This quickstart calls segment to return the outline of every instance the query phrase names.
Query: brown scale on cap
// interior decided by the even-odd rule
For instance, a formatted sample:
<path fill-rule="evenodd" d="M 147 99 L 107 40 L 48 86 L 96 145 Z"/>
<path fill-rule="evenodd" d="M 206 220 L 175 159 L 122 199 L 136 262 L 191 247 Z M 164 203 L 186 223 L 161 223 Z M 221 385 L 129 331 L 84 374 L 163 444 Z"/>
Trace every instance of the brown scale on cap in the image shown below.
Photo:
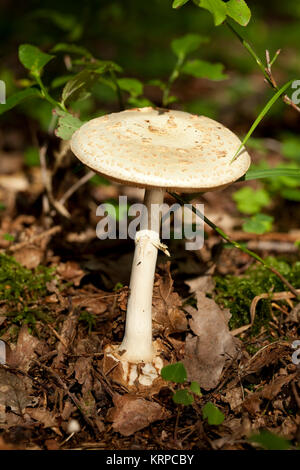
<path fill-rule="evenodd" d="M 201 191 L 208 191 L 224 187 L 237 180 L 245 174 L 250 165 L 250 158 L 245 149 L 241 151 L 237 159 L 231 163 L 233 157 L 240 144 L 240 139 L 228 129 L 219 123 L 209 118 L 190 114 L 186 112 L 147 107 L 119 112 L 94 119 L 83 125 L 72 137 L 71 147 L 76 156 L 86 165 L 95 171 L 115 181 L 134 186 L 146 188 L 153 188 L 157 187 L 186 192 Z"/>

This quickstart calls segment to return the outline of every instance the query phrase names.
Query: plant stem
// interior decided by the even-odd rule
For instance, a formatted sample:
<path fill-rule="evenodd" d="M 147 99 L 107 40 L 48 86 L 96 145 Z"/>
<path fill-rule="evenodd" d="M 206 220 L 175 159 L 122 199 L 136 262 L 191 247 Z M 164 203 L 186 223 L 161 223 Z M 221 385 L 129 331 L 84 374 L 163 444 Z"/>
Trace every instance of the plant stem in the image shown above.
<path fill-rule="evenodd" d="M 119 106 L 120 111 L 123 111 L 125 108 L 122 95 L 122 92 L 119 85 L 114 71 L 112 69 L 110 72 L 111 79 L 113 83 L 115 86 L 115 90 L 117 95 Z"/>
<path fill-rule="evenodd" d="M 279 89 L 273 76 L 272 77 L 271 67 L 279 55 L 280 51 L 276 51 L 274 58 L 265 66 L 262 61 L 247 40 L 243 38 L 243 37 L 233 26 L 227 19 L 225 22 L 228 27 L 239 40 L 258 65 L 263 74 L 265 79 L 269 84 L 275 91 L 279 91 Z M 282 98 L 284 102 L 292 107 L 298 112 L 300 112 L 300 108 L 285 94 Z"/>
<path fill-rule="evenodd" d="M 184 62 L 184 56 L 180 56 L 177 60 L 176 64 L 169 78 L 165 89 L 164 89 L 162 101 L 162 107 L 167 107 L 168 105 L 169 97 L 172 85 L 178 77 L 180 73 L 180 70 Z"/>
<path fill-rule="evenodd" d="M 171 196 L 183 205 L 184 204 L 189 204 L 189 208 L 208 225 L 217 233 L 224 239 L 233 246 L 238 249 L 247 254 L 263 265 L 267 269 L 278 277 L 281 281 L 293 294 L 299 300 L 299 294 L 297 291 L 283 275 L 274 268 L 266 263 L 259 255 L 245 247 L 229 237 L 221 228 L 217 226 L 196 208 L 187 200 L 181 197 L 175 193 L 168 191 Z"/>

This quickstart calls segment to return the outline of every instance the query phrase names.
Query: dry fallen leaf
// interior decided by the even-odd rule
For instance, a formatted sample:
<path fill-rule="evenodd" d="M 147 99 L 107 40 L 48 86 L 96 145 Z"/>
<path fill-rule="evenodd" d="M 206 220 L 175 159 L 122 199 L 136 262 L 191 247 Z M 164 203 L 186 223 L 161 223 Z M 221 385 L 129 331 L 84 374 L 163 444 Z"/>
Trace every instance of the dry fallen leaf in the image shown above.
<path fill-rule="evenodd" d="M 28 269 L 33 269 L 40 265 L 41 262 L 43 258 L 44 254 L 43 250 L 34 246 L 28 246 L 23 248 L 14 252 L 14 257 L 18 263 L 19 263 L 23 266 Z"/>
<path fill-rule="evenodd" d="M 169 412 L 157 403 L 146 400 L 132 395 L 127 394 L 122 396 L 118 395 L 113 400 L 115 406 L 111 412 L 110 417 L 113 422 L 113 427 L 114 431 L 118 432 L 124 436 L 129 436 L 146 427 L 152 422 L 165 419 L 169 417 Z"/>
<path fill-rule="evenodd" d="M 190 308 L 188 310 L 192 317 L 189 322 L 191 329 L 196 336 L 188 335 L 186 339 L 185 348 L 185 354 L 183 362 L 186 368 L 189 381 L 197 381 L 203 389 L 208 390 L 216 387 L 219 381 L 226 359 L 237 357 L 238 347 L 238 343 L 234 337 L 229 333 L 228 322 L 230 318 L 230 314 L 228 310 L 221 310 L 219 306 L 213 300 L 206 297 L 204 293 L 198 291 L 196 294 L 198 309 Z"/>
<path fill-rule="evenodd" d="M 9 363 L 10 366 L 16 367 L 25 372 L 27 372 L 32 364 L 32 360 L 37 358 L 36 351 L 41 354 L 45 354 L 48 350 L 47 346 L 41 341 L 36 337 L 32 336 L 29 332 L 27 325 L 23 325 L 20 329 L 16 347 L 11 353 Z"/>
<path fill-rule="evenodd" d="M 0 370 L 0 408 L 5 416 L 5 408 L 8 407 L 14 412 L 19 415 L 21 415 L 26 407 L 34 405 L 36 402 L 36 398 L 30 395 L 31 393 L 31 383 L 29 377 L 22 377 L 10 372 L 6 369 L 1 367 Z"/>
<path fill-rule="evenodd" d="M 170 264 L 169 262 L 159 267 L 163 270 L 163 277 L 159 276 L 157 282 L 155 282 L 153 296 L 153 307 L 152 311 L 153 327 L 154 332 L 164 332 L 165 336 L 167 336 L 172 333 L 186 331 L 187 327 L 187 321 L 185 313 L 181 310 L 182 302 L 180 297 L 173 289 L 173 281 L 170 272 Z"/>

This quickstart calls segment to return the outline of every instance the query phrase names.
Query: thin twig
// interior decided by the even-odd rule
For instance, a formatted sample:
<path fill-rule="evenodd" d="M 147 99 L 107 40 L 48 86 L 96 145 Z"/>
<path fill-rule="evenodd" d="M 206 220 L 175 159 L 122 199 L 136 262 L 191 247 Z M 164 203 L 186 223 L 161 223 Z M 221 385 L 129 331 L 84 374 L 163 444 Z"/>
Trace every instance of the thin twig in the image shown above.
<path fill-rule="evenodd" d="M 87 173 L 74 184 L 71 186 L 59 200 L 58 202 L 62 205 L 64 205 L 69 198 L 83 185 L 89 181 L 95 174 L 95 172 L 94 171 L 90 171 Z"/>
<path fill-rule="evenodd" d="M 21 242 L 11 246 L 6 249 L 11 252 L 14 252 L 25 247 L 26 246 L 35 242 L 39 241 L 44 238 L 53 236 L 61 231 L 61 226 L 55 226 L 39 234 L 36 234 L 26 241 Z"/>

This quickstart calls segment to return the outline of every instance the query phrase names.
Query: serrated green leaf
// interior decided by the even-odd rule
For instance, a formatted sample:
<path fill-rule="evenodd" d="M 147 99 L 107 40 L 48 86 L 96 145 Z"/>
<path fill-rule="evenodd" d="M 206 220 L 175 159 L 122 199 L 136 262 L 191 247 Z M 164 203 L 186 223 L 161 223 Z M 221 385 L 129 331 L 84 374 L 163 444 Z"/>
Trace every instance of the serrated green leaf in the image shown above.
<path fill-rule="evenodd" d="M 0 115 L 9 110 L 13 108 L 23 101 L 23 100 L 34 97 L 41 96 L 40 91 L 36 88 L 27 88 L 27 89 L 19 91 L 8 97 L 5 104 L 0 104 Z"/>
<path fill-rule="evenodd" d="M 248 233 L 263 234 L 268 232 L 272 230 L 272 228 L 274 217 L 264 214 L 260 213 L 255 215 L 246 221 L 244 223 L 242 227 L 244 231 Z"/>
<path fill-rule="evenodd" d="M 182 383 L 186 380 L 187 376 L 187 374 L 186 370 L 184 366 L 181 362 L 176 362 L 178 363 L 168 365 L 162 368 L 161 373 L 161 375 L 164 380 L 171 381 L 177 383 Z"/>
<path fill-rule="evenodd" d="M 29 44 L 24 44 L 19 47 L 19 59 L 23 66 L 29 70 L 34 75 L 39 75 L 44 66 L 50 61 L 54 58 L 54 56 L 43 52 L 37 47 Z"/>
<path fill-rule="evenodd" d="M 131 96 L 131 97 L 135 97 L 140 96 L 143 92 L 143 84 L 139 80 L 132 78 L 121 78 L 117 80 L 117 82 L 121 90 L 127 91 Z"/>
<path fill-rule="evenodd" d="M 193 396 L 188 390 L 184 389 L 185 390 L 179 390 L 174 393 L 172 397 L 173 401 L 177 404 L 181 404 L 186 406 L 191 404 L 194 402 L 194 398 Z"/>
<path fill-rule="evenodd" d="M 202 408 L 203 419 L 207 419 L 209 425 L 221 425 L 225 418 L 225 416 L 213 403 L 209 402 Z"/>
<path fill-rule="evenodd" d="M 249 8 L 244 0 L 229 0 L 226 4 L 227 11 L 227 15 L 231 17 L 232 19 L 238 23 L 243 26 L 245 26 L 249 23 L 251 16 L 251 12 Z"/>
<path fill-rule="evenodd" d="M 280 436 L 277 435 L 265 430 L 264 430 L 259 433 L 260 434 L 252 435 L 249 440 L 256 443 L 261 445 L 264 449 L 269 450 L 286 450 L 290 448 L 291 446 L 290 442 Z"/>
<path fill-rule="evenodd" d="M 213 15 L 215 25 L 217 26 L 221 24 L 226 18 L 227 12 L 226 3 L 225 3 L 221 0 L 196 0 L 194 3 L 198 6 L 207 10 Z"/>
<path fill-rule="evenodd" d="M 171 47 L 173 51 L 178 57 L 183 58 L 189 54 L 195 51 L 199 48 L 201 44 L 207 43 L 210 39 L 208 37 L 197 34 L 193 34 L 191 33 L 179 38 L 175 39 L 171 42 Z"/>
<path fill-rule="evenodd" d="M 179 8 L 188 2 L 190 0 L 174 0 L 172 6 L 172 8 L 176 9 Z"/>
<path fill-rule="evenodd" d="M 75 131 L 80 128 L 83 123 L 79 118 L 75 117 L 69 113 L 68 112 L 64 112 L 60 110 L 55 110 L 59 117 L 58 120 L 58 124 L 57 128 L 55 132 L 56 135 L 64 140 L 69 140 L 72 136 Z"/>
<path fill-rule="evenodd" d="M 203 60 L 195 60 L 189 61 L 182 67 L 182 72 L 186 74 L 191 75 L 197 78 L 204 78 L 216 81 L 226 79 L 227 75 L 223 73 L 224 65 L 220 63 L 213 64 Z"/>
<path fill-rule="evenodd" d="M 200 386 L 198 382 L 192 381 L 194 382 L 191 382 L 190 386 L 190 390 L 195 394 L 199 396 L 202 396 L 201 390 Z"/>

